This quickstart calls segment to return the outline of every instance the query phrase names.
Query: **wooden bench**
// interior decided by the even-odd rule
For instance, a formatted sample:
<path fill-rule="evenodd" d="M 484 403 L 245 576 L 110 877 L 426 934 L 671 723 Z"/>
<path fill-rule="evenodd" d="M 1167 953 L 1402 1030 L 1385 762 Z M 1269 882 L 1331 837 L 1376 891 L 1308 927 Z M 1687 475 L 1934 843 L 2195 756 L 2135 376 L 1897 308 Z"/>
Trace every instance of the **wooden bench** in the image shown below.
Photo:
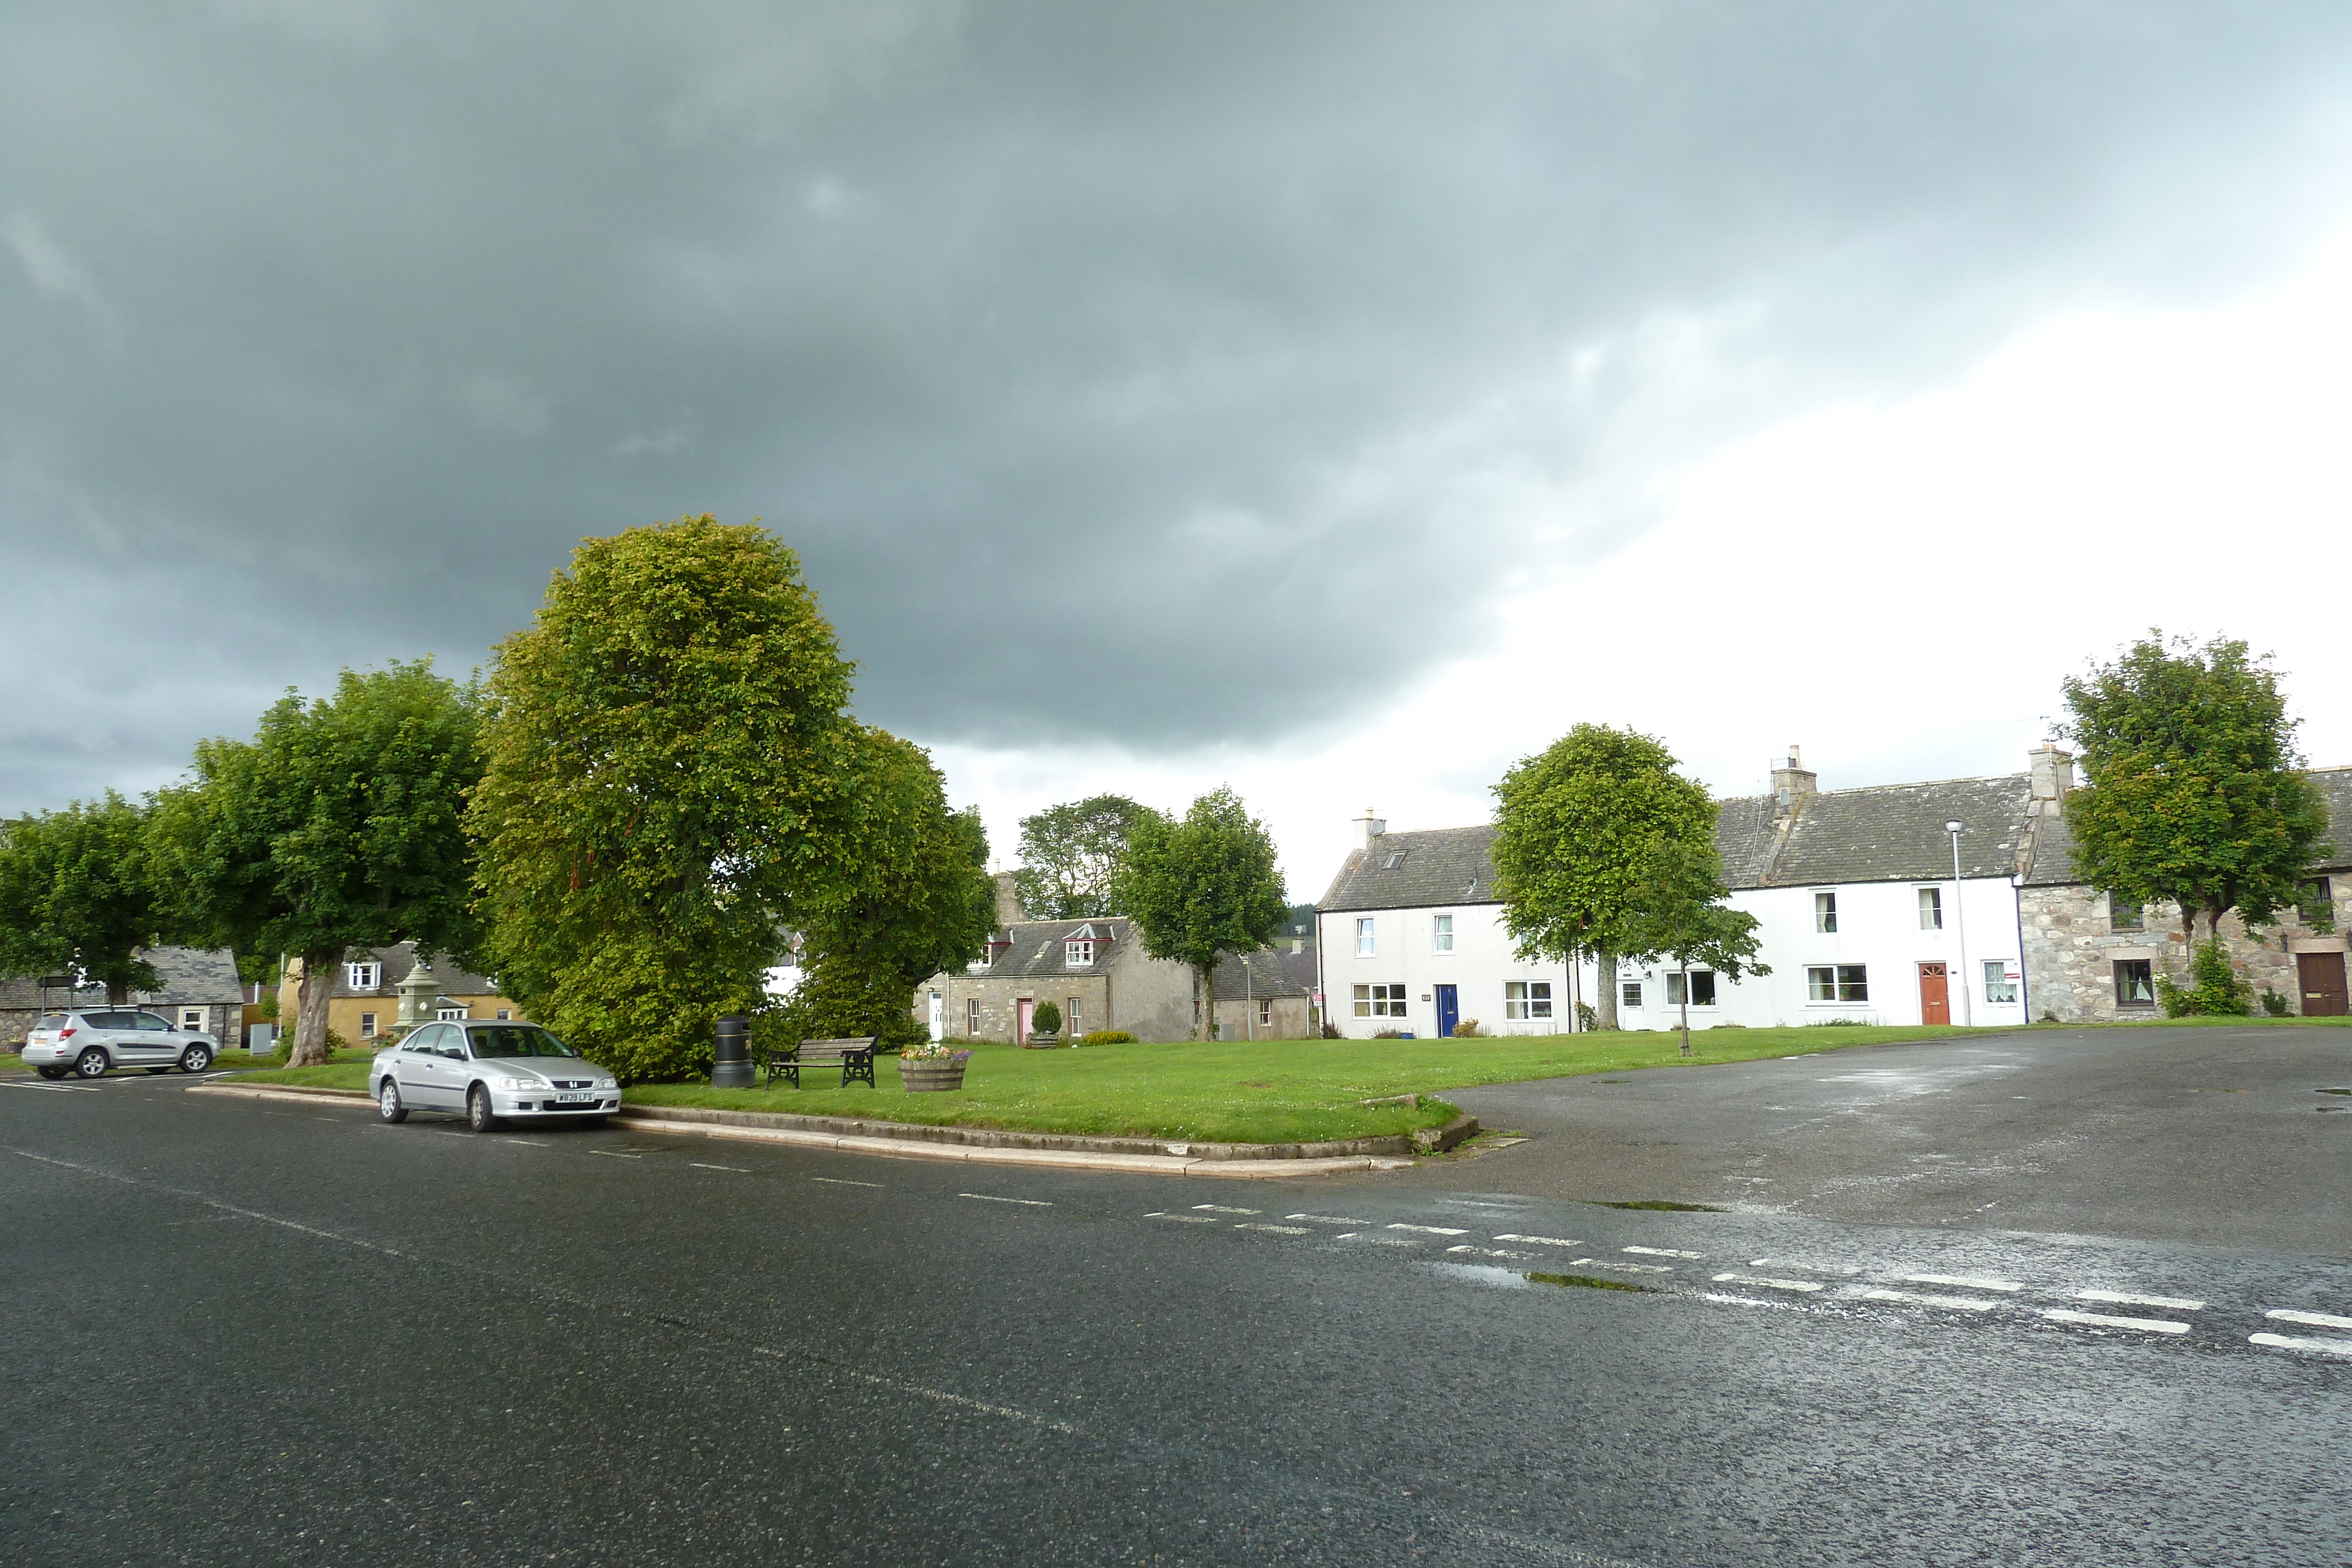
<path fill-rule="evenodd" d="M 845 1088 L 855 1081 L 876 1086 L 874 1058 L 878 1036 L 849 1039 L 803 1040 L 792 1048 L 769 1052 L 765 1061 L 768 1086 L 772 1087 L 779 1076 L 789 1080 L 795 1089 L 801 1088 L 801 1067 L 839 1064 L 842 1071 L 841 1086 Z"/>

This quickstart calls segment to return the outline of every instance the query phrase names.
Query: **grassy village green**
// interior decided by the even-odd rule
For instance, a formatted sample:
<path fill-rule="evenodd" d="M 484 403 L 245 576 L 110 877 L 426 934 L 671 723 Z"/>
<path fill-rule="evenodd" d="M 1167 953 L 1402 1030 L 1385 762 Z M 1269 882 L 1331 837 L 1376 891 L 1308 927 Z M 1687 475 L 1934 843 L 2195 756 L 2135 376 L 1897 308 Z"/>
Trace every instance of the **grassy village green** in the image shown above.
<path fill-rule="evenodd" d="M 705 1083 L 638 1084 L 625 1096 L 633 1104 L 711 1107 L 1089 1134 L 1177 1137 L 1212 1141 L 1271 1142 L 1377 1135 L 1442 1124 L 1455 1113 L 1441 1101 L 1414 1107 L 1362 1105 L 1365 1099 L 1555 1076 L 1748 1060 L 1908 1040 L 1953 1038 L 1999 1031 L 1909 1027 L 1731 1029 L 1693 1033 L 1694 1056 L 1685 1064 L 1675 1033 L 1645 1032 L 1445 1040 L 1137 1043 L 1040 1052 L 986 1043 L 976 1048 L 961 1092 L 902 1093 L 894 1058 L 877 1063 L 878 1089 L 827 1087 L 822 1069 L 806 1071 L 808 1089 L 717 1090 Z M 363 1089 L 367 1059 L 357 1052 L 322 1067 L 242 1073 L 240 1080 Z"/>

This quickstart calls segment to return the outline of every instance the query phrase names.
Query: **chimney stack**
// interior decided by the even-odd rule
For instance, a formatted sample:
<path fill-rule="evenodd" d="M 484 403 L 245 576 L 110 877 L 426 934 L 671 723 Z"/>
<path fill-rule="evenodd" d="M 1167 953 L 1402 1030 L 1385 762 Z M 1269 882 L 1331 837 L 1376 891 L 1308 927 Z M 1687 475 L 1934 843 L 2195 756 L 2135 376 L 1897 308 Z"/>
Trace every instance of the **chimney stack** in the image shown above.
<path fill-rule="evenodd" d="M 2074 786 L 2073 756 L 2053 743 L 2045 743 L 2028 751 L 2032 799 L 2038 802 L 2059 802 Z"/>
<path fill-rule="evenodd" d="M 1385 833 L 1385 821 L 1376 817 L 1371 807 L 1367 806 L 1364 816 L 1355 821 L 1355 847 L 1360 850 L 1368 849 L 1372 841 Z"/>
<path fill-rule="evenodd" d="M 1770 774 L 1776 817 L 1792 813 L 1800 798 L 1817 792 L 1817 774 L 1802 767 L 1799 745 L 1791 742 L 1786 758 L 1775 766 Z"/>

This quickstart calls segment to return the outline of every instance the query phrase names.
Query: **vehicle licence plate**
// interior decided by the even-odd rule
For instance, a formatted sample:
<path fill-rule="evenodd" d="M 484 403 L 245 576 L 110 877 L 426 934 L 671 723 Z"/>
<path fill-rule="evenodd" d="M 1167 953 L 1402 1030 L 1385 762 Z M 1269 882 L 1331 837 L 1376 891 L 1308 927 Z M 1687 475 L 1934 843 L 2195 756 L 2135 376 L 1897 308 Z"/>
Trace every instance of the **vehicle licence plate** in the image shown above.
<path fill-rule="evenodd" d="M 598 1095 L 592 1092 L 562 1092 L 555 1097 L 558 1104 L 591 1104 L 597 1101 Z"/>

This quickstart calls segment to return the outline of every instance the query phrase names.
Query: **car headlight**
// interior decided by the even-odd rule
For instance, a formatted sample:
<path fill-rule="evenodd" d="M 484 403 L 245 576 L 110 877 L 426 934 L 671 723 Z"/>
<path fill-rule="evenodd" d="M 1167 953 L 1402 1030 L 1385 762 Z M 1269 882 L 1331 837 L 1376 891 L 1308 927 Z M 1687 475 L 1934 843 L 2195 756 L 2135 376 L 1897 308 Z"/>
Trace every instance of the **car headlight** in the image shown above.
<path fill-rule="evenodd" d="M 539 1092 L 546 1086 L 540 1082 L 509 1076 L 501 1078 L 498 1081 L 501 1088 L 513 1092 Z"/>

